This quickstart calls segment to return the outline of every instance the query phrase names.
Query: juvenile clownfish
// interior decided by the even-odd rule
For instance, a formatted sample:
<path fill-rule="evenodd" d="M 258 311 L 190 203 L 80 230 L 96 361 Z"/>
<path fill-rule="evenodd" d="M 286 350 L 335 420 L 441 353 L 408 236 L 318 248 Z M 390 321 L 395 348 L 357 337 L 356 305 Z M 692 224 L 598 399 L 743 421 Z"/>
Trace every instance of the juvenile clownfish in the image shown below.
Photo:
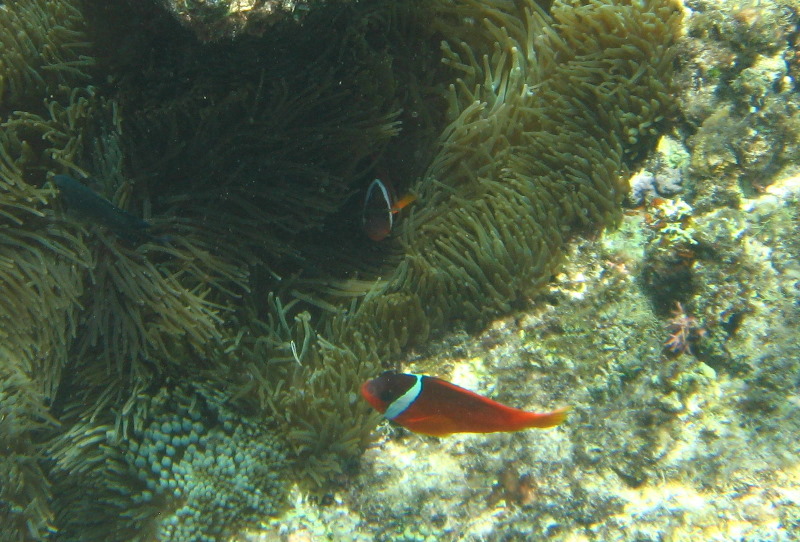
<path fill-rule="evenodd" d="M 369 238 L 374 241 L 381 241 L 391 233 L 394 223 L 394 215 L 417 198 L 410 194 L 398 199 L 396 198 L 394 192 L 389 183 L 385 183 L 379 179 L 374 179 L 367 189 L 362 214 L 362 227 Z"/>
<path fill-rule="evenodd" d="M 566 419 L 567 407 L 546 413 L 529 412 L 507 406 L 438 378 L 423 375 L 396 373 L 388 371 L 376 378 L 365 382 L 361 388 L 362 395 L 371 405 L 388 419 L 416 433 L 434 436 L 442 436 L 454 433 L 481 433 L 515 431 L 531 428 L 544 428 L 556 426 Z"/>

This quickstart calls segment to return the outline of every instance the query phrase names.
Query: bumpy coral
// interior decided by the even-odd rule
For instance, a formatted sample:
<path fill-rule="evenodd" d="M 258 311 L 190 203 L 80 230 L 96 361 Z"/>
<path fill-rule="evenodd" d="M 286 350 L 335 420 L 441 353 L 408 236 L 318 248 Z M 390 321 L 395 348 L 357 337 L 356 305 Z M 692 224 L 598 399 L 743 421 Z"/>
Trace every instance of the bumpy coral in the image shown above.
<path fill-rule="evenodd" d="M 127 443 L 126 460 L 147 488 L 132 496 L 132 503 L 147 503 L 160 499 L 175 507 L 173 512 L 159 518 L 158 539 L 178 541 L 208 540 L 213 541 L 232 534 L 243 525 L 257 523 L 260 519 L 274 515 L 282 508 L 287 464 L 280 444 L 268 432 L 235 413 L 207 402 L 168 399 L 175 393 L 164 390 L 151 400 L 150 408 L 155 411 L 148 424 Z"/>
<path fill-rule="evenodd" d="M 298 20 L 315 6 L 323 5 L 326 0 L 189 0 L 161 0 L 162 4 L 186 27 L 192 29 L 200 39 L 210 41 L 233 38 L 240 34 L 248 34 L 261 35 L 278 22 L 287 18 Z"/>
<path fill-rule="evenodd" d="M 763 191 L 769 179 L 788 174 L 800 158 L 800 147 L 797 142 L 800 131 L 800 103 L 796 89 L 791 49 L 784 50 L 796 34 L 798 12 L 791 2 L 779 0 L 720 2 L 698 1 L 693 4 L 694 14 L 687 20 L 690 37 L 682 45 L 686 67 L 681 74 L 680 91 L 686 114 L 694 135 L 687 140 L 692 153 L 690 169 L 696 209 L 703 211 L 724 205 L 734 207 L 741 205 L 743 198 Z"/>
<path fill-rule="evenodd" d="M 223 405 L 224 398 L 202 386 L 194 388 L 183 385 L 159 390 L 151 397 L 142 396 L 131 408 L 130 415 L 118 421 L 125 425 L 121 438 L 112 425 L 79 419 L 72 429 L 51 443 L 50 452 L 55 462 L 51 472 L 61 498 L 57 500 L 58 509 L 59 539 L 104 539 L 111 533 L 124 539 L 145 540 L 155 535 L 160 540 L 219 540 L 278 512 L 284 507 L 287 482 L 287 463 L 282 443 L 264 423 L 255 423 L 246 416 Z M 80 447 L 81 453 L 71 453 L 71 445 Z M 99 416 L 110 423 L 112 418 Z"/>

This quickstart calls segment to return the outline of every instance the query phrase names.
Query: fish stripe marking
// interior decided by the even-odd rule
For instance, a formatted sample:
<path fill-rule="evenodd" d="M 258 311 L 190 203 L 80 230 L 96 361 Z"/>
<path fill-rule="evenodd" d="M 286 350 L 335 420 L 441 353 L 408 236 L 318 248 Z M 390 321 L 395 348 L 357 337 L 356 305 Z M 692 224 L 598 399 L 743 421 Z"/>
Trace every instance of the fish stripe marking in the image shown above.
<path fill-rule="evenodd" d="M 385 418 L 392 420 L 406 411 L 407 408 L 413 404 L 422 391 L 422 375 L 411 375 L 416 378 L 415 382 L 405 393 L 390 404 L 384 414 Z"/>
<path fill-rule="evenodd" d="M 389 229 L 391 230 L 393 226 L 392 199 L 386 187 L 380 179 L 375 179 L 372 184 L 372 186 L 377 185 L 385 202 L 387 206 L 389 222 Z"/>

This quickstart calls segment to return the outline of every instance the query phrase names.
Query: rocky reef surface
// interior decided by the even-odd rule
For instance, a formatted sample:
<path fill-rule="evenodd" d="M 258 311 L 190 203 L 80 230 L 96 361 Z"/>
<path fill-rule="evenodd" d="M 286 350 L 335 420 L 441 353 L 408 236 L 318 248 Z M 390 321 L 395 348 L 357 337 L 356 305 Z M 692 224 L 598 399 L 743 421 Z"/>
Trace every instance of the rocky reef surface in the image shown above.
<path fill-rule="evenodd" d="M 313 9 L 325 4 L 327 0 L 160 0 L 161 5 L 188 29 L 192 30 L 201 41 L 215 41 L 225 39 L 234 39 L 242 34 L 261 35 L 278 22 L 287 18 L 300 20 Z M 334 0 L 343 3 L 350 0 Z"/>
<path fill-rule="evenodd" d="M 266 533 L 248 535 L 240 540 L 431 540 L 638 540 L 795 541 L 800 520 L 799 416 L 800 276 L 796 239 L 800 229 L 800 175 L 778 180 L 740 209 L 693 214 L 688 231 L 709 253 L 690 266 L 696 285 L 684 304 L 661 312 L 641 280 L 651 246 L 664 236 L 642 212 L 626 216 L 621 229 L 600 239 L 574 245 L 563 272 L 528 310 L 498 320 L 477 336 L 457 334 L 410 359 L 403 369 L 436 374 L 508 403 L 536 410 L 567 404 L 573 407 L 567 422 L 556 429 L 507 434 L 422 437 L 385 425 L 362 459 L 359 474 L 323 504 L 306 502 L 299 496 L 291 514 L 276 520 Z M 734 277 L 741 290 L 736 298 L 720 293 L 719 276 Z M 730 303 L 747 304 L 735 327 L 730 326 Z M 689 342 L 673 351 L 667 344 L 676 333 L 685 332 Z M 729 241 L 723 253 L 721 238 Z"/>

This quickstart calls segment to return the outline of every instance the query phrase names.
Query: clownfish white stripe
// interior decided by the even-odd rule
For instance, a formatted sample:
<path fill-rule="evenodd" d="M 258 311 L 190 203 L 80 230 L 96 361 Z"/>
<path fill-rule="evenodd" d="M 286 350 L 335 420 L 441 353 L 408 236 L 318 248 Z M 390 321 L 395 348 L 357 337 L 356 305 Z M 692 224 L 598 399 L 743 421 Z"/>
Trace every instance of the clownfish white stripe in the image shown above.
<path fill-rule="evenodd" d="M 393 199 L 384 183 L 379 179 L 374 179 L 368 189 L 365 202 L 365 205 L 368 204 L 372 195 L 372 191 L 376 189 L 380 190 L 381 195 L 386 205 L 386 210 L 388 214 L 389 229 L 391 230 L 393 226 L 393 215 L 392 211 L 393 205 Z"/>
<path fill-rule="evenodd" d="M 384 414 L 387 419 L 392 420 L 403 413 L 415 401 L 422 391 L 422 375 L 416 375 L 412 374 L 416 379 L 414 383 L 403 395 L 399 397 L 389 405 Z"/>

